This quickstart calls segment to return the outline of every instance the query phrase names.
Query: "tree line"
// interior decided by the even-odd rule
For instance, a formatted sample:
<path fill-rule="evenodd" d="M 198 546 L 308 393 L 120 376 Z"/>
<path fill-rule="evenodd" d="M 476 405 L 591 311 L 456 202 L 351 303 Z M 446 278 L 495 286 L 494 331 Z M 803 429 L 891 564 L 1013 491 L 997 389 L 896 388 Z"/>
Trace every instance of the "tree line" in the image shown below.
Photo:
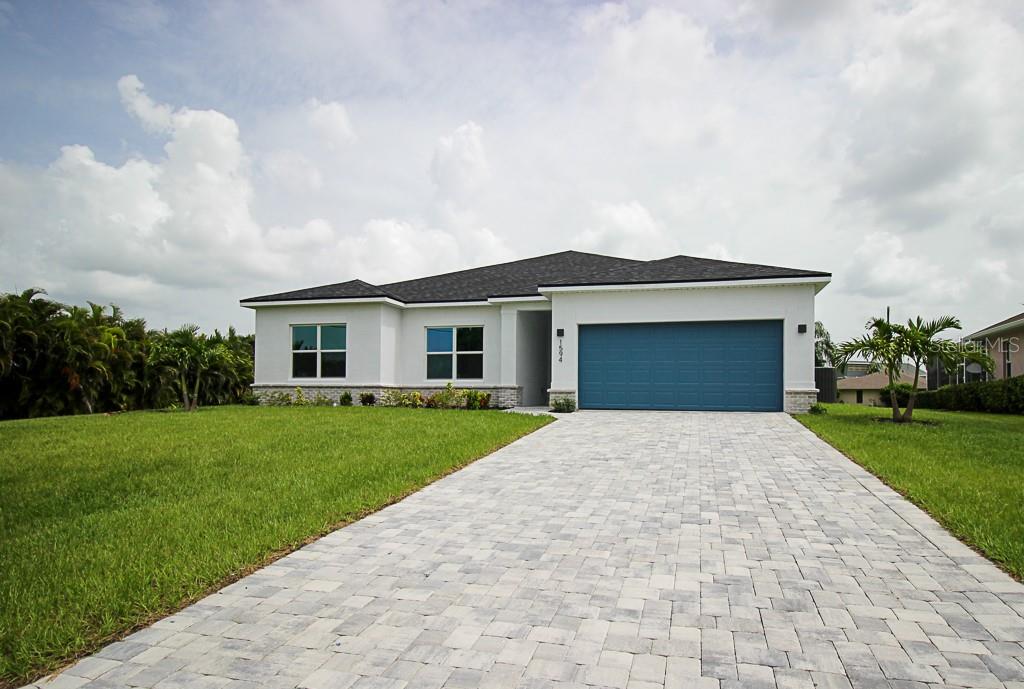
<path fill-rule="evenodd" d="M 85 307 L 65 304 L 46 298 L 44 290 L 30 289 L 23 292 L 0 294 L 0 419 L 177 407 L 193 411 L 197 406 L 249 402 L 253 377 L 254 336 L 237 334 L 233 328 L 210 335 L 201 333 L 197 325 L 186 325 L 173 331 L 148 329 L 143 318 L 129 318 L 115 305 L 105 307 L 91 302 Z"/>

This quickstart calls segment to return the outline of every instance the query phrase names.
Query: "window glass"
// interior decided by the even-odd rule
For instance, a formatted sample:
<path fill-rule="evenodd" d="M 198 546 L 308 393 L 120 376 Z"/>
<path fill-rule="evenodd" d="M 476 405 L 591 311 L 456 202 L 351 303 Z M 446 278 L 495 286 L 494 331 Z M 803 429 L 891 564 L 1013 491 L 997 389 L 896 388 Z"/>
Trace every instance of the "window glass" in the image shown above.
<path fill-rule="evenodd" d="M 317 373 L 317 357 L 316 353 L 293 353 L 292 370 L 292 376 L 295 378 L 309 378 L 316 377 Z"/>
<path fill-rule="evenodd" d="M 483 327 L 470 327 L 466 328 L 457 328 L 457 341 L 458 351 L 474 351 L 478 352 L 483 350 Z"/>
<path fill-rule="evenodd" d="M 346 352 L 323 352 L 321 355 L 321 366 L 320 377 L 326 378 L 329 377 L 345 377 L 346 373 Z"/>
<path fill-rule="evenodd" d="M 459 354 L 457 357 L 457 377 L 461 379 L 479 379 L 483 378 L 483 354 Z"/>
<path fill-rule="evenodd" d="M 320 349 L 325 350 L 341 350 L 346 349 L 346 325 L 323 325 L 321 328 L 320 339 L 321 337 Z"/>
<path fill-rule="evenodd" d="M 317 347 L 317 326 L 313 325 L 311 326 L 292 326 L 292 350 L 315 350 Z"/>
<path fill-rule="evenodd" d="M 427 328 L 427 352 L 449 352 L 453 351 L 453 337 L 452 328 Z"/>
<path fill-rule="evenodd" d="M 452 378 L 452 354 L 427 354 L 427 379 L 448 379 Z"/>

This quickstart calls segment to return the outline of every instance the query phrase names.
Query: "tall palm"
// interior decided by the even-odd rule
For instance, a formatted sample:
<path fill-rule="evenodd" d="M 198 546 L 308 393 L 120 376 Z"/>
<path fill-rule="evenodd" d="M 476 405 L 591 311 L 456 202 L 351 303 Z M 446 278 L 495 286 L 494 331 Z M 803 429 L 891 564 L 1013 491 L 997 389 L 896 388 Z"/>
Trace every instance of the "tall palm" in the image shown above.
<path fill-rule="evenodd" d="M 897 326 L 882 317 L 874 317 L 867 324 L 868 333 L 841 344 L 836 348 L 844 367 L 853 356 L 859 356 L 869 362 L 871 369 L 883 372 L 887 375 L 890 387 L 890 400 L 892 408 L 892 420 L 899 423 L 902 419 L 894 386 L 902 371 L 903 359 L 905 354 Z"/>
<path fill-rule="evenodd" d="M 869 332 L 863 336 L 842 344 L 838 349 L 844 362 L 854 355 L 862 356 L 869 361 L 874 369 L 883 371 L 888 377 L 893 422 L 911 422 L 920 379 L 920 369 L 930 358 L 935 357 L 947 369 L 954 369 L 961 363 L 976 363 L 986 370 L 991 371 L 994 365 L 992 359 L 985 353 L 963 345 L 957 341 L 940 337 L 941 333 L 953 329 L 958 330 L 962 327 L 958 319 L 952 316 L 943 316 L 927 322 L 919 316 L 903 325 L 892 323 L 883 318 L 873 318 L 867 325 Z M 905 363 L 913 364 L 915 371 L 905 410 L 901 414 L 895 387 L 900 378 Z"/>

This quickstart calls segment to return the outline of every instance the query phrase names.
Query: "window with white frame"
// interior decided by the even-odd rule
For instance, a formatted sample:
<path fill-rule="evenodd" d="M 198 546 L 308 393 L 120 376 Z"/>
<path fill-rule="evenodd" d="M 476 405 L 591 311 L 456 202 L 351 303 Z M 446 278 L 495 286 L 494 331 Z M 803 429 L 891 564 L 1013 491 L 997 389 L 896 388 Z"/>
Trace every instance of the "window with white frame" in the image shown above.
<path fill-rule="evenodd" d="M 427 342 L 426 367 L 427 380 L 483 379 L 483 326 L 460 326 L 458 327 L 427 327 Z"/>
<path fill-rule="evenodd" d="M 1012 359 L 1011 340 L 1008 338 L 1003 338 L 1001 347 L 1003 356 L 1003 378 L 1008 379 L 1012 377 Z"/>
<path fill-rule="evenodd" d="M 346 324 L 291 325 L 292 353 L 292 378 L 342 378 L 346 377 L 347 331 Z"/>

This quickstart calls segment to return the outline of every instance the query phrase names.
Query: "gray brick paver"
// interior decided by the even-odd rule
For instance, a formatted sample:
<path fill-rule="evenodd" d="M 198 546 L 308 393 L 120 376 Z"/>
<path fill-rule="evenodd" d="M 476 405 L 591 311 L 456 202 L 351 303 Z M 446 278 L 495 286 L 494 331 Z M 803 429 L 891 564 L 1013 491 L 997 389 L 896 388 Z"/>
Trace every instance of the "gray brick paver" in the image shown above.
<path fill-rule="evenodd" d="M 48 687 L 174 687 L 390 689 L 600 687 L 631 689 L 758 687 L 785 689 L 955 686 L 1024 688 L 1024 588 L 941 529 L 932 519 L 783 414 L 579 412 L 535 433 L 398 503 L 319 540 L 56 675 Z"/>

